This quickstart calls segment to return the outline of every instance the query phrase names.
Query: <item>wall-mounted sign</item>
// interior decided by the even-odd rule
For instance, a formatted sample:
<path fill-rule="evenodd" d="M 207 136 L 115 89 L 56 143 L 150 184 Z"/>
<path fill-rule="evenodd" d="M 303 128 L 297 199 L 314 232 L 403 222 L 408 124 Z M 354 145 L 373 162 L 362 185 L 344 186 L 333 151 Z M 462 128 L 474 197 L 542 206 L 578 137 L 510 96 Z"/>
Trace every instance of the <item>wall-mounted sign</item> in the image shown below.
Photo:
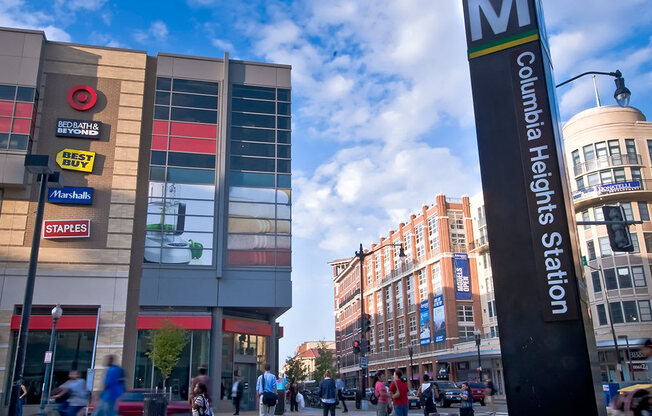
<path fill-rule="evenodd" d="M 91 139 L 98 139 L 100 135 L 102 126 L 102 122 L 65 119 L 57 119 L 57 126 L 55 136 L 60 137 L 84 138 Z"/>
<path fill-rule="evenodd" d="M 434 333 L 434 343 L 440 343 L 444 342 L 446 338 L 445 317 L 445 312 L 443 299 L 443 295 L 440 295 L 433 298 L 433 309 Z"/>
<path fill-rule="evenodd" d="M 455 253 L 454 256 L 455 283 L 456 299 L 461 300 L 466 300 L 471 299 L 471 285 L 469 273 L 469 264 L 467 255 L 463 253 Z"/>
<path fill-rule="evenodd" d="M 75 220 L 45 220 L 43 226 L 43 238 L 49 239 L 64 238 L 86 238 L 90 237 L 90 219 L 77 219 Z"/>
<path fill-rule="evenodd" d="M 48 197 L 48 202 L 55 203 L 82 204 L 92 204 L 93 188 L 85 187 L 64 187 L 62 188 L 49 188 Z"/>
<path fill-rule="evenodd" d="M 71 107 L 79 111 L 85 111 L 90 109 L 96 104 L 97 100 L 97 94 L 95 90 L 91 87 L 86 85 L 77 85 L 70 89 L 67 96 L 68 102 Z"/>
<path fill-rule="evenodd" d="M 95 152 L 84 151 L 72 149 L 64 149 L 57 154 L 56 159 L 57 164 L 63 169 L 73 170 L 87 172 L 92 172 L 95 158 Z"/>
<path fill-rule="evenodd" d="M 425 300 L 420 303 L 420 345 L 426 345 L 431 343 L 430 321 L 430 317 L 428 305 L 428 300 Z"/>
<path fill-rule="evenodd" d="M 600 185 L 580 190 L 573 194 L 573 199 L 576 200 L 608 194 L 623 192 L 641 190 L 642 188 L 640 181 L 636 180 L 636 181 L 621 182 L 610 184 Z"/>

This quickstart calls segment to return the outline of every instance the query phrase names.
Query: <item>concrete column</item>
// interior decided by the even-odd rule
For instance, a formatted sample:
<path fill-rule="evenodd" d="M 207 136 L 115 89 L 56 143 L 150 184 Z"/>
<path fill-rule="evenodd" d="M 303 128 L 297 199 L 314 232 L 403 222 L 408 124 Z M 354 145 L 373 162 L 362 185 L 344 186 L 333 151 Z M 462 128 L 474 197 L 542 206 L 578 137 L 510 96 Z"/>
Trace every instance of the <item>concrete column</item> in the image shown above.
<path fill-rule="evenodd" d="M 211 391 L 214 397 L 219 397 L 219 393 L 221 389 L 222 361 L 222 337 L 223 333 L 222 329 L 223 313 L 223 309 L 219 307 L 214 307 L 212 311 L 211 338 L 211 346 L 209 372 L 211 380 Z M 214 400 L 214 406 L 218 407 L 222 400 Z M 223 409 L 219 409 L 215 408 L 216 412 Z"/>
<path fill-rule="evenodd" d="M 267 353 L 267 362 L 271 365 L 272 373 L 277 376 L 279 369 L 277 359 L 278 352 L 277 337 L 277 333 L 275 329 L 276 323 L 276 317 L 272 316 L 268 322 L 272 327 L 272 335 L 268 338 Z"/>

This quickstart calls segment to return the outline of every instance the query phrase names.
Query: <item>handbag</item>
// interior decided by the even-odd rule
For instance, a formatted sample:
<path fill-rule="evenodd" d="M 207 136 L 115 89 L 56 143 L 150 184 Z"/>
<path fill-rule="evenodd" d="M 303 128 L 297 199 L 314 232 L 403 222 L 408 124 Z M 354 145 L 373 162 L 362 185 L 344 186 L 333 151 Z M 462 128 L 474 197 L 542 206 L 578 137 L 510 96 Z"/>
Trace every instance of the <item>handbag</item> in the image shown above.
<path fill-rule="evenodd" d="M 373 391 L 369 396 L 369 399 L 368 399 L 371 404 L 376 405 L 378 402 L 378 398 Z"/>
<path fill-rule="evenodd" d="M 388 415 L 392 413 L 393 409 L 393 407 L 391 403 L 392 402 L 388 402 L 387 407 L 387 413 Z"/>

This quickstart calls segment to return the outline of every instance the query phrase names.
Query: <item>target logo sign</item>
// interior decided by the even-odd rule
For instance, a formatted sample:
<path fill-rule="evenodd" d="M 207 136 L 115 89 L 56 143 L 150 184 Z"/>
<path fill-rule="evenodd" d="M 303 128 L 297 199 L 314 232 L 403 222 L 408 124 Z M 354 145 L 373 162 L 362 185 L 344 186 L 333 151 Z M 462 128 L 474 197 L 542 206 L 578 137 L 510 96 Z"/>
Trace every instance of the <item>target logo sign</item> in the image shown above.
<path fill-rule="evenodd" d="M 95 90 L 91 87 L 86 85 L 77 85 L 69 90 L 67 98 L 70 106 L 79 111 L 85 111 L 90 109 L 96 104 L 97 100 L 97 94 Z"/>

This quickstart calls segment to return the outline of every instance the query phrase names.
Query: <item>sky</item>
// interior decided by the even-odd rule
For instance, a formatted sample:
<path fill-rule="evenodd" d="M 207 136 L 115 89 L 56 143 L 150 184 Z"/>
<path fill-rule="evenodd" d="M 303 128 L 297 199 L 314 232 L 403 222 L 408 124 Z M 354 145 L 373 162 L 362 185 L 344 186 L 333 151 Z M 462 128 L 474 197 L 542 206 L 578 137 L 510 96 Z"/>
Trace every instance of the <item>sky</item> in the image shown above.
<path fill-rule="evenodd" d="M 360 243 L 368 247 L 426 204 L 432 204 L 439 192 L 451 197 L 481 193 L 481 187 L 461 0 L 305 0 L 301 1 L 255 0 L 116 1 L 104 0 L 0 0 L 0 26 L 43 30 L 49 40 L 145 50 L 152 56 L 159 52 L 218 57 L 228 52 L 231 59 L 269 62 L 292 65 L 293 294 L 293 307 L 278 320 L 286 328 L 279 347 L 282 362 L 305 340 L 334 340 L 333 279 L 329 261 L 353 256 Z M 632 94 L 631 104 L 652 118 L 652 4 L 647 0 L 543 0 L 556 83 L 586 71 L 613 71 L 620 69 Z M 592 77 L 585 77 L 557 90 L 562 123 L 580 111 L 596 106 Z M 613 77 L 596 77 L 602 105 L 615 105 Z"/>

